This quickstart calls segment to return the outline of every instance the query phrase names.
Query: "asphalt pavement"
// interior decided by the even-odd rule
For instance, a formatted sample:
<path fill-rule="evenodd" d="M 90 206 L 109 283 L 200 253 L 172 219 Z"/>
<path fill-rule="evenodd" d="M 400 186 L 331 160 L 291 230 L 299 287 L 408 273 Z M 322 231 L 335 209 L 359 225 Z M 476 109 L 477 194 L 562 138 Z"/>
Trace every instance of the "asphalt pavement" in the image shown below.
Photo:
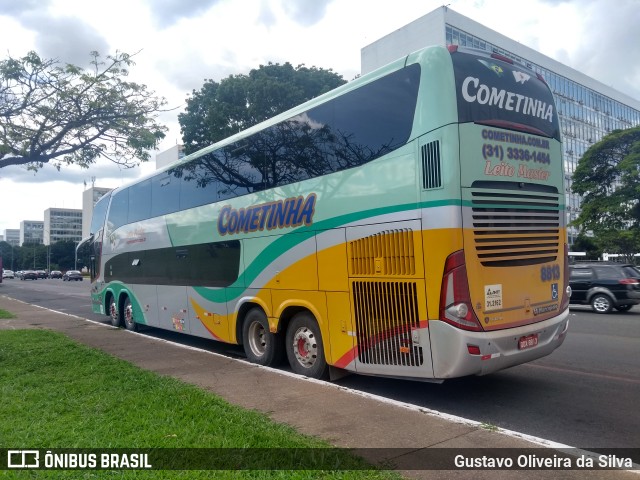
<path fill-rule="evenodd" d="M 567 453 L 557 444 L 542 444 L 512 432 L 497 431 L 492 427 L 440 414 L 410 405 L 352 391 L 327 382 L 322 382 L 251 364 L 245 361 L 117 329 L 104 324 L 49 310 L 0 295 L 0 308 L 12 312 L 18 318 L 0 321 L 0 329 L 38 328 L 56 330 L 79 342 L 106 352 L 140 367 L 196 385 L 238 406 L 262 412 L 276 422 L 288 424 L 303 434 L 318 437 L 337 447 L 360 449 L 358 453 L 374 464 L 392 465 L 406 477 L 424 479 L 507 479 L 640 479 L 640 470 L 614 470 L 568 469 L 561 466 L 553 470 L 473 470 L 455 466 L 455 455 L 459 462 L 472 461 L 477 465 L 484 459 L 511 458 L 516 465 L 521 455 L 527 455 L 525 464 L 532 467 L 541 456 L 562 457 Z M 580 455 L 587 453 L 571 450 L 571 464 L 575 466 Z"/>

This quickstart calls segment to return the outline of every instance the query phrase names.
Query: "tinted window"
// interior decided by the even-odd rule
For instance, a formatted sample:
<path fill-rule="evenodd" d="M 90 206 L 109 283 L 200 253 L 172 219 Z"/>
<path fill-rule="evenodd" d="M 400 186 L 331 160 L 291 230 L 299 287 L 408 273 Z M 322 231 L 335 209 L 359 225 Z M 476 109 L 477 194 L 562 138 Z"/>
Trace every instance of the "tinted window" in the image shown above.
<path fill-rule="evenodd" d="M 623 268 L 623 272 L 626 277 L 633 278 L 640 278 L 640 269 L 637 268 L 632 266 L 626 266 L 624 267 Z"/>
<path fill-rule="evenodd" d="M 218 201 L 227 198 L 221 188 L 212 171 L 210 164 L 211 158 L 206 156 L 195 160 L 186 164 L 182 170 L 182 176 L 180 194 L 180 209 L 186 209 Z"/>
<path fill-rule="evenodd" d="M 129 187 L 129 200 L 128 223 L 132 223 L 146 219 L 151 216 L 151 180 L 149 179 Z"/>
<path fill-rule="evenodd" d="M 122 189 L 113 194 L 109 212 L 108 222 L 113 230 L 127 223 L 129 200 L 129 189 Z"/>
<path fill-rule="evenodd" d="M 419 65 L 411 65 L 404 68 L 255 134 L 238 142 L 203 156 L 202 174 L 197 175 L 198 188 L 218 183 L 214 188 L 219 199 L 246 194 L 315 177 L 364 164 L 382 156 L 405 144 L 410 136 L 416 107 L 420 73 Z"/>
<path fill-rule="evenodd" d="M 176 247 L 171 247 L 125 253 L 113 257 L 105 264 L 105 281 L 121 281 L 127 283 L 192 286 L 223 287 L 231 285 L 238 277 L 240 258 L 240 241 L 228 241 Z"/>
<path fill-rule="evenodd" d="M 153 217 L 175 212 L 179 209 L 181 174 L 180 169 L 171 169 L 156 176 L 151 179 L 151 186 L 152 190 L 151 195 L 151 215 Z"/>
<path fill-rule="evenodd" d="M 580 269 L 576 268 L 572 268 L 570 271 L 570 279 L 573 280 L 586 280 L 592 278 L 592 270 L 588 268 L 584 268 Z"/>
<path fill-rule="evenodd" d="M 623 277 L 622 270 L 618 267 L 595 266 L 594 269 L 598 278 L 601 279 L 622 279 Z"/>
<path fill-rule="evenodd" d="M 92 216 L 92 220 L 90 230 L 90 234 L 95 234 L 103 227 L 106 217 L 107 209 L 109 204 L 109 200 L 111 196 L 110 193 L 105 195 L 95 204 Z"/>
<path fill-rule="evenodd" d="M 536 77 L 535 73 L 522 67 L 486 56 L 476 55 L 458 51 L 452 54 L 458 100 L 458 113 L 460 122 L 494 122 L 499 121 L 528 126 L 549 137 L 560 139 L 558 117 L 551 92 L 544 82 Z"/>

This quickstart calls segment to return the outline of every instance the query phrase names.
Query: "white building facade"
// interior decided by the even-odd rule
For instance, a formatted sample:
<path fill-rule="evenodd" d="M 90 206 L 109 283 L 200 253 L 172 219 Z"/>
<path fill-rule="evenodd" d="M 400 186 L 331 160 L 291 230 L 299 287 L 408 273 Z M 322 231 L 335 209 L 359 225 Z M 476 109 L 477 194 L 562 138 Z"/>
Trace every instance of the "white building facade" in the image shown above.
<path fill-rule="evenodd" d="M 82 238 L 88 237 L 90 233 L 90 229 L 94 207 L 98 200 L 102 197 L 113 189 L 98 187 L 91 187 L 83 192 L 82 207 Z"/>
<path fill-rule="evenodd" d="M 20 245 L 20 229 L 6 229 L 5 231 L 4 238 L 6 242 L 12 245 L 16 246 Z"/>
<path fill-rule="evenodd" d="M 82 239 L 82 210 L 78 209 L 50 208 L 44 211 L 43 244 L 48 245 L 61 241 L 72 241 L 77 242 Z"/>
<path fill-rule="evenodd" d="M 20 222 L 20 233 L 19 244 L 22 246 L 26 245 L 41 244 L 43 243 L 43 239 L 44 221 L 25 220 Z"/>
<path fill-rule="evenodd" d="M 565 166 L 565 184 L 568 192 L 566 200 L 567 222 L 575 221 L 580 211 L 580 196 L 571 193 L 571 178 L 579 160 L 589 147 L 613 130 L 640 126 L 640 102 L 584 74 L 546 56 L 445 7 L 441 7 L 361 49 L 361 69 L 364 74 L 423 47 L 430 45 L 459 45 L 499 53 L 523 63 L 544 77 L 553 92 L 557 105 L 560 120 Z M 573 226 L 568 231 L 569 243 L 573 244 L 578 232 Z"/>

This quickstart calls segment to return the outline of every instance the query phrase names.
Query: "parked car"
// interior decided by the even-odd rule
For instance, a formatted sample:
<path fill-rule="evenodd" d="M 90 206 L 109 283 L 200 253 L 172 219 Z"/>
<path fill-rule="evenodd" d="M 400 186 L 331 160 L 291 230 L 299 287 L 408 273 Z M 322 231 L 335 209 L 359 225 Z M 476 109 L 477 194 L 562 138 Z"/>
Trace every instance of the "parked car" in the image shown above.
<path fill-rule="evenodd" d="M 51 271 L 49 275 L 49 278 L 54 279 L 62 278 L 63 276 L 62 272 L 61 271 L 53 270 L 55 271 Z"/>
<path fill-rule="evenodd" d="M 83 281 L 83 278 L 81 272 L 76 270 L 70 270 L 66 272 L 65 272 L 61 279 L 64 281 Z"/>
<path fill-rule="evenodd" d="M 36 272 L 31 270 L 27 270 L 29 271 L 22 271 L 20 278 L 22 280 L 37 280 L 38 276 Z"/>
<path fill-rule="evenodd" d="M 640 271 L 632 265 L 624 264 L 597 264 L 578 264 L 570 266 L 570 281 L 571 292 L 570 304 L 589 304 L 596 313 L 608 313 L 614 308 L 620 311 L 627 311 L 635 305 L 640 304 Z"/>
<path fill-rule="evenodd" d="M 39 279 L 46 279 L 48 276 L 47 272 L 44 270 L 36 270 L 36 273 Z"/>
<path fill-rule="evenodd" d="M 15 275 L 13 271 L 11 270 L 3 270 L 2 277 L 4 280 L 5 278 L 14 279 L 15 277 Z"/>

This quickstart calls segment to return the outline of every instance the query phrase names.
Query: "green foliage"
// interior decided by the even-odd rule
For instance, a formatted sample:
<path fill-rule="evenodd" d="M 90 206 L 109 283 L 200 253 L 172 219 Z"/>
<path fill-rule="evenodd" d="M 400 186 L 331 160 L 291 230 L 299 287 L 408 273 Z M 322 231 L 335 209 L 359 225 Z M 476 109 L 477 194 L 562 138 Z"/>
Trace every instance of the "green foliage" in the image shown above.
<path fill-rule="evenodd" d="M 47 246 L 41 244 L 35 245 L 16 246 L 12 247 L 9 243 L 2 241 L 0 244 L 0 254 L 3 258 L 4 268 L 15 270 L 46 269 L 48 264 L 51 270 L 66 270 L 74 268 L 76 243 L 72 241 L 65 241 L 57 242 Z M 78 267 L 81 268 L 82 266 L 79 261 Z"/>
<path fill-rule="evenodd" d="M 251 71 L 248 75 L 232 75 L 218 82 L 208 79 L 200 90 L 194 90 L 186 101 L 187 105 L 185 111 L 178 116 L 186 153 L 191 153 L 265 120 L 346 83 L 342 77 L 332 71 L 314 67 L 308 68 L 302 65 L 294 68 L 289 62 L 282 65 L 269 63 Z"/>
<path fill-rule="evenodd" d="M 572 191 L 583 196 L 582 211 L 579 217 L 574 223 L 584 229 L 594 231 L 621 230 L 629 228 L 640 228 L 640 206 L 638 202 L 640 198 L 640 127 L 614 131 L 589 148 L 580 161 L 573 176 Z"/>
<path fill-rule="evenodd" d="M 619 231 L 602 231 L 597 234 L 596 239 L 597 244 L 601 250 L 610 254 L 618 254 L 623 256 L 625 262 L 634 263 L 634 254 L 640 252 L 640 230 L 636 228 L 632 229 Z"/>
<path fill-rule="evenodd" d="M 598 245 L 596 239 L 587 236 L 581 233 L 576 239 L 572 247 L 572 251 L 579 252 L 586 252 L 586 259 L 596 260 L 600 257 L 602 253 L 602 249 Z"/>
<path fill-rule="evenodd" d="M 102 61 L 98 52 L 91 52 L 91 70 L 86 71 L 72 64 L 61 65 L 56 59 L 43 60 L 34 51 L 21 58 L 9 58 L 0 62 L 0 168 L 11 165 L 25 165 L 34 172 L 48 162 L 59 168 L 63 165 L 75 164 L 87 168 L 101 156 L 127 168 L 150 159 L 149 149 L 153 149 L 164 136 L 165 127 L 157 123 L 156 118 L 166 104 L 166 100 L 147 90 L 146 86 L 127 81 L 128 68 L 134 65 L 131 55 L 119 52 Z"/>
<path fill-rule="evenodd" d="M 0 397 L 0 448 L 22 445 L 34 448 L 89 448 L 106 450 L 111 448 L 144 449 L 164 448 L 189 449 L 191 453 L 197 453 L 197 449 L 216 449 L 220 457 L 233 448 L 247 452 L 249 458 L 238 465 L 253 462 L 250 453 L 264 451 L 264 462 L 257 465 L 281 465 L 298 450 L 307 450 L 308 470 L 271 470 L 255 469 L 239 471 L 171 470 L 129 471 L 36 470 L 28 472 L 3 472 L 11 478 L 150 478 L 155 479 L 178 478 L 208 478 L 366 479 L 399 479 L 396 473 L 377 470 L 345 451 L 329 450 L 326 442 L 299 434 L 287 425 L 278 424 L 258 412 L 241 409 L 202 389 L 143 370 L 107 354 L 78 344 L 58 333 L 41 330 L 0 331 Z M 341 470 L 320 470 L 328 466 L 340 466 Z M 321 452 L 331 451 L 330 459 L 324 460 Z M 221 466 L 237 464 L 228 461 Z"/>
<path fill-rule="evenodd" d="M 615 130 L 590 148 L 580 160 L 573 177 L 572 191 L 583 196 L 580 216 L 574 221 L 574 225 L 578 226 L 583 230 L 590 230 L 594 232 L 599 247 L 609 253 L 629 255 L 640 251 L 640 126 L 625 130 Z"/>

